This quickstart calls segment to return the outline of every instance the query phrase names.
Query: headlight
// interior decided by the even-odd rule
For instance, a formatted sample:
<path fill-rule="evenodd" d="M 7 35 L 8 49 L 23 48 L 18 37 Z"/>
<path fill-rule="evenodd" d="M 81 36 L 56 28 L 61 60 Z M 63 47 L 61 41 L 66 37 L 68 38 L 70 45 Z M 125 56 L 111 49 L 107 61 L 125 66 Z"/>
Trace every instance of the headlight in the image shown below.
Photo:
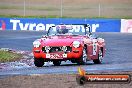
<path fill-rule="evenodd" d="M 37 48 L 42 44 L 37 40 L 33 42 L 33 46 Z"/>
<path fill-rule="evenodd" d="M 80 42 L 78 41 L 74 41 L 73 44 L 74 47 L 77 48 L 80 46 Z"/>

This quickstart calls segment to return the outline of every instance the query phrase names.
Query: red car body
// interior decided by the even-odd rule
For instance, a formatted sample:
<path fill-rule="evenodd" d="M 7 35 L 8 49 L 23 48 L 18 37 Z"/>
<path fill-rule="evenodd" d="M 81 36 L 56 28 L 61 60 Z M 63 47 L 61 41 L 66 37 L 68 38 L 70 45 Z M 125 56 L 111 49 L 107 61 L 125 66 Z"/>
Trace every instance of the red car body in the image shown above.
<path fill-rule="evenodd" d="M 65 61 L 69 60 L 74 63 L 83 64 L 84 64 L 89 60 L 94 60 L 92 61 L 96 64 L 98 64 L 102 62 L 102 57 L 104 57 L 105 51 L 105 43 L 104 39 L 100 38 L 95 38 L 91 35 L 93 34 L 88 35 L 85 29 L 85 34 L 87 35 L 74 35 L 70 34 L 54 35 L 47 35 L 42 37 L 42 38 L 35 40 L 33 46 L 34 44 L 33 50 L 34 60 L 34 64 L 38 67 L 42 67 L 44 64 L 44 62 L 52 61 L 54 65 L 60 65 L 61 63 L 61 61 Z"/>

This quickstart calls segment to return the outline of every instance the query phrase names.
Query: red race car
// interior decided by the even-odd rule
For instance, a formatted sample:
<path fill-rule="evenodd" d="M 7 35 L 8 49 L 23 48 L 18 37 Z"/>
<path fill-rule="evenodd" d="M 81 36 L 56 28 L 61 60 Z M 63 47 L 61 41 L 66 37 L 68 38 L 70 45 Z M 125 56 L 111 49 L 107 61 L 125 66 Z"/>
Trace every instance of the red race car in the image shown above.
<path fill-rule="evenodd" d="M 46 62 L 52 61 L 55 66 L 59 66 L 61 63 L 61 61 L 66 61 L 68 60 L 72 62 L 73 63 L 82 64 L 86 64 L 87 61 L 92 60 L 95 64 L 99 64 L 102 63 L 102 58 L 104 57 L 105 51 L 105 40 L 101 38 L 98 38 L 92 35 L 92 34 L 90 31 L 90 27 L 87 25 L 58 25 L 50 27 L 46 35 L 42 36 L 42 38 L 38 39 L 33 42 L 33 48 L 34 62 L 35 66 L 40 67 L 41 67 L 45 64 L 43 63 Z"/>

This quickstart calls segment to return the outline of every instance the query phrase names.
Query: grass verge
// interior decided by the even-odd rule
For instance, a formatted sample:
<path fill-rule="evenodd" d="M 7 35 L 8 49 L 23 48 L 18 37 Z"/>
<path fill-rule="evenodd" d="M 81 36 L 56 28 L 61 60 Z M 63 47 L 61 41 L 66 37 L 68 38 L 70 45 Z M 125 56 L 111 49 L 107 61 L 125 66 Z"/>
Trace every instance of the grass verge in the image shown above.
<path fill-rule="evenodd" d="M 84 16 L 80 17 L 76 17 L 66 16 L 61 17 L 57 15 L 47 15 L 49 16 L 45 15 L 32 16 L 28 16 L 27 14 L 27 16 L 13 15 L 0 15 L 0 18 L 84 18 L 97 19 L 132 19 L 132 16 L 125 16 L 111 17 L 102 17 L 104 16 L 100 17 L 82 17 Z"/>
<path fill-rule="evenodd" d="M 8 62 L 17 60 L 21 58 L 23 56 L 21 54 L 13 53 L 14 52 L 4 51 L 0 50 L 0 62 Z"/>

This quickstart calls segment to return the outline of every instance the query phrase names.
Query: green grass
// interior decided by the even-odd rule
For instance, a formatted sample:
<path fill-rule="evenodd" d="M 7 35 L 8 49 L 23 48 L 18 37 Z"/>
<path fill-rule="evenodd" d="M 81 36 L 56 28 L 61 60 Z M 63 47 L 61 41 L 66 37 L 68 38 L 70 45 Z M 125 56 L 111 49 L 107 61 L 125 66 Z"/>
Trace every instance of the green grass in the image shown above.
<path fill-rule="evenodd" d="M 121 19 L 122 18 L 128 19 L 132 19 L 132 0 L 114 0 L 110 1 L 102 0 L 100 2 L 97 0 L 83 0 L 85 1 L 80 0 L 76 0 L 76 2 L 74 2 L 71 0 L 64 0 L 62 4 L 62 8 L 63 16 L 62 18 L 97 18 L 97 19 L 104 18 L 113 18 L 113 19 L 117 18 Z M 4 17 L 21 18 L 61 18 L 60 16 L 61 14 L 61 5 L 60 1 L 52 0 L 36 0 L 38 1 L 32 0 L 25 0 L 26 1 L 25 6 L 25 15 L 27 16 L 23 16 L 24 14 L 24 0 L 6 0 L 3 3 L 1 0 L 0 7 L 0 17 Z M 99 13 L 99 3 L 100 5 L 101 17 L 98 17 Z"/>
<path fill-rule="evenodd" d="M 26 16 L 14 15 L 0 15 L 0 17 L 4 18 L 2 17 L 13 18 L 59 18 L 59 16 L 55 15 L 41 16 L 43 15 L 35 16 Z M 67 17 L 62 17 L 65 18 Z"/>
<path fill-rule="evenodd" d="M 1 4 L 0 9 L 23 9 L 23 7 L 17 6 L 12 6 L 2 5 Z"/>
<path fill-rule="evenodd" d="M 26 10 L 37 10 L 48 11 L 52 11 L 61 10 L 59 8 L 55 7 L 51 7 L 39 6 L 35 7 L 37 6 L 31 6 L 29 7 L 25 7 Z M 10 10 L 14 9 L 19 10 L 23 10 L 25 8 L 22 6 L 12 6 L 2 5 L 1 4 L 0 9 L 10 9 Z"/>
<path fill-rule="evenodd" d="M 44 16 L 40 15 L 36 16 L 27 16 L 13 15 L 0 15 L 1 18 L 6 18 L 4 17 L 9 18 L 61 18 L 60 16 L 56 15 L 50 15 L 46 16 L 48 15 Z M 102 17 L 87 17 L 89 16 L 85 17 L 81 16 L 83 17 L 78 17 L 66 16 L 61 17 L 63 18 L 90 18 L 95 19 L 93 18 L 98 19 L 102 19 L 100 18 L 106 19 L 110 17 L 106 17 L 100 16 Z M 114 16 L 109 18 L 114 19 L 132 19 L 132 16 L 118 16 L 116 17 Z"/>
<path fill-rule="evenodd" d="M 20 54 L 18 54 L 7 51 L 4 51 L 0 50 L 0 62 L 8 62 L 17 60 L 21 58 L 23 56 Z"/>

